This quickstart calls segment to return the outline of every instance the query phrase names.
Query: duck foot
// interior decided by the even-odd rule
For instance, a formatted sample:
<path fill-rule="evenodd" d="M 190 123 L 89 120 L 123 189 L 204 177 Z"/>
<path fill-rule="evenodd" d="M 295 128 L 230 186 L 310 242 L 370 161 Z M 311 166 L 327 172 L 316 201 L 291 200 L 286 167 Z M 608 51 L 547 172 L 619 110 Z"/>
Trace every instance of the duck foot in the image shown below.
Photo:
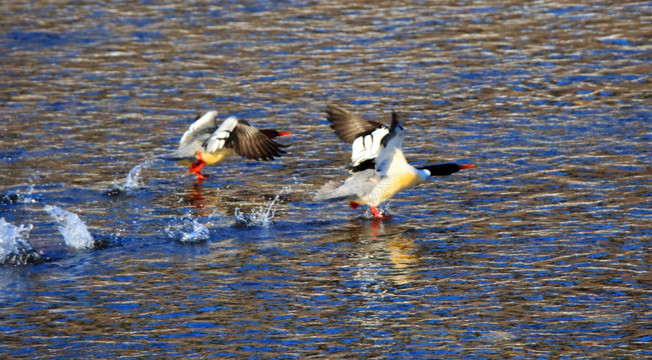
<path fill-rule="evenodd" d="M 389 219 L 391 218 L 387 216 L 383 216 L 375 206 L 370 206 L 370 209 L 372 212 L 374 219 Z"/>
<path fill-rule="evenodd" d="M 197 161 L 191 165 L 188 171 L 190 173 L 195 173 L 197 177 L 197 182 L 200 183 L 205 179 L 208 177 L 200 173 L 200 170 L 205 166 L 206 162 L 203 160 L 200 152 L 197 152 L 196 155 Z"/>

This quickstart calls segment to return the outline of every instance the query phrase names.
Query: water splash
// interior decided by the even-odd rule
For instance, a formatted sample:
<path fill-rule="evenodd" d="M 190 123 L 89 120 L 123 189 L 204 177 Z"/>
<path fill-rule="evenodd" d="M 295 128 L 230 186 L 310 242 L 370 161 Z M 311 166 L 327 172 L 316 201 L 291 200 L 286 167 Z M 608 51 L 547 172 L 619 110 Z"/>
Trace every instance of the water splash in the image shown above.
<path fill-rule="evenodd" d="M 196 219 L 186 218 L 182 218 L 183 223 L 180 229 L 172 229 L 171 224 L 165 230 L 168 237 L 176 241 L 184 243 L 195 243 L 209 240 L 210 236 L 208 228 Z"/>
<path fill-rule="evenodd" d="M 114 185 L 107 193 L 108 196 L 116 196 L 124 194 L 131 194 L 141 189 L 142 187 L 140 180 L 140 174 L 143 169 L 152 165 L 154 160 L 148 160 L 144 162 L 137 165 L 130 170 L 126 177 L 124 184 L 120 184 L 114 181 Z"/>
<path fill-rule="evenodd" d="M 90 249 L 95 247 L 95 240 L 88 230 L 86 224 L 81 220 L 77 214 L 67 211 L 55 206 L 46 205 L 44 209 L 50 216 L 56 220 L 59 225 L 58 230 L 63 236 L 66 246 L 77 249 Z"/>
<path fill-rule="evenodd" d="M 0 264 L 9 265 L 24 265 L 30 263 L 38 263 L 45 260 L 44 256 L 35 250 L 27 240 L 29 233 L 33 227 L 32 224 L 16 226 L 8 222 L 4 218 L 0 218 Z"/>
<path fill-rule="evenodd" d="M 35 203 L 38 201 L 32 197 L 33 192 L 33 188 L 34 187 L 30 186 L 26 195 L 21 194 L 20 190 L 11 190 L 4 195 L 0 195 L 0 204 L 26 204 Z"/>
<path fill-rule="evenodd" d="M 240 226 L 251 227 L 267 227 L 273 224 L 273 220 L 280 197 L 285 193 L 287 193 L 291 190 L 292 186 L 287 186 L 282 188 L 279 192 L 271 201 L 264 205 L 252 210 L 248 215 L 238 208 L 235 209 L 234 215 L 236 219 L 236 224 Z"/>
<path fill-rule="evenodd" d="M 391 218 L 394 216 L 392 212 L 391 203 L 388 201 L 377 207 L 377 208 L 381 215 L 385 217 Z M 370 207 L 366 206 L 366 210 L 362 213 L 362 217 L 366 219 L 375 219 L 375 218 L 372 211 L 371 211 Z"/>

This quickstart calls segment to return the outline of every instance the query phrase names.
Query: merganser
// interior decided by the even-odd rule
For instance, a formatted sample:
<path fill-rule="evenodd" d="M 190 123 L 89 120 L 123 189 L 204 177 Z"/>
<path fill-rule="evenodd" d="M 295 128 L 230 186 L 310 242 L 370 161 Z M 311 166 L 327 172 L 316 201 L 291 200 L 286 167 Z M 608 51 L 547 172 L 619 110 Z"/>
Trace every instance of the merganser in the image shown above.
<path fill-rule="evenodd" d="M 189 173 L 195 173 L 199 183 L 207 177 L 199 172 L 205 165 L 213 165 L 225 158 L 237 155 L 254 160 L 270 160 L 281 156 L 285 153 L 281 148 L 286 146 L 271 140 L 276 137 L 290 134 L 290 132 L 282 132 L 272 129 L 265 129 L 259 130 L 248 123 L 233 116 L 229 117 L 220 126 L 216 119 L 218 113 L 214 110 L 206 113 L 195 121 L 182 136 L 177 149 L 170 157 L 184 165 L 190 165 Z"/>
<path fill-rule="evenodd" d="M 471 168 L 473 164 L 461 165 L 454 163 L 447 163 L 417 167 L 408 164 L 404 156 L 402 149 L 405 131 L 399 124 L 397 113 L 392 112 L 392 122 L 390 128 L 378 122 L 366 120 L 335 105 L 329 105 L 326 110 L 327 118 L 335 132 L 343 140 L 352 144 L 351 170 L 354 174 L 342 182 L 332 181 L 323 186 L 314 196 L 314 200 L 350 200 L 350 208 L 354 209 L 363 204 L 369 205 L 374 217 L 378 219 L 386 219 L 376 208 L 382 203 L 401 191 L 415 186 L 422 183 L 430 176 L 442 176 L 451 174 L 463 169 Z"/>

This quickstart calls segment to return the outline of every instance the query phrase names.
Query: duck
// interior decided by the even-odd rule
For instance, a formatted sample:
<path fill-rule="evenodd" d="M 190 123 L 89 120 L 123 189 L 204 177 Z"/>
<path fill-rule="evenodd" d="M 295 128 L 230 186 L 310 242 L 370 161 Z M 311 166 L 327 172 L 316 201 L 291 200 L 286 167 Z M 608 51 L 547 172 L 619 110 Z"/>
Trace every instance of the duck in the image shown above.
<path fill-rule="evenodd" d="M 444 176 L 473 167 L 473 164 L 444 163 L 417 167 L 411 165 L 407 162 L 402 149 L 406 132 L 399 122 L 397 113 L 393 111 L 391 125 L 387 126 L 379 122 L 365 119 L 336 105 L 329 104 L 326 109 L 327 119 L 335 133 L 338 137 L 352 146 L 350 170 L 351 175 L 343 181 L 330 181 L 321 187 L 312 198 L 317 201 L 335 201 L 348 200 L 351 208 L 355 209 L 362 205 L 368 205 L 375 219 L 388 219 L 378 210 L 378 206 L 402 191 L 417 186 L 433 176 Z"/>
<path fill-rule="evenodd" d="M 213 165 L 229 157 L 239 156 L 250 160 L 271 160 L 286 153 L 283 149 L 286 145 L 280 144 L 271 139 L 291 134 L 289 131 L 281 132 L 274 129 L 259 129 L 234 116 L 230 116 L 220 124 L 217 119 L 218 114 L 217 110 L 211 110 L 196 119 L 182 136 L 177 149 L 169 157 L 183 165 L 189 165 L 189 173 L 196 174 L 198 184 L 209 176 L 201 174 L 202 167 Z"/>

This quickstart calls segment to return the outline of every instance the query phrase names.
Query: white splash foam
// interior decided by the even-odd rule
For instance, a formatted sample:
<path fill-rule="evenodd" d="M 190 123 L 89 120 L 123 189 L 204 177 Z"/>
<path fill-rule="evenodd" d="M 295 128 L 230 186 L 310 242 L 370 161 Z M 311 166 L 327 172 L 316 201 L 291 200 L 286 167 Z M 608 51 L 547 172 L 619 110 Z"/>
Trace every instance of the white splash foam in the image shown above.
<path fill-rule="evenodd" d="M 377 209 L 381 215 L 387 217 L 392 217 L 391 205 L 392 204 L 388 201 L 377 207 Z M 364 218 L 369 219 L 374 219 L 374 216 L 370 208 L 367 206 L 365 211 L 362 215 Z"/>
<path fill-rule="evenodd" d="M 210 240 L 210 234 L 208 228 L 196 219 L 186 218 L 182 218 L 183 223 L 180 229 L 174 229 L 169 224 L 165 231 L 169 238 L 184 243 L 194 243 Z"/>
<path fill-rule="evenodd" d="M 62 235 L 67 246 L 77 249 L 92 249 L 95 245 L 95 241 L 88 229 L 85 223 L 81 220 L 77 214 L 67 211 L 55 206 L 46 205 L 44 209 L 59 225 L 57 228 Z"/>
<path fill-rule="evenodd" d="M 113 190 L 117 190 L 124 193 L 132 193 L 139 190 L 142 186 L 140 182 L 140 174 L 143 169 L 152 165 L 154 160 L 149 160 L 144 162 L 137 165 L 130 170 L 126 177 L 124 184 L 120 184 L 114 181 L 114 186 Z"/>
<path fill-rule="evenodd" d="M 128 189 L 136 189 L 140 188 L 139 178 L 141 172 L 143 168 L 151 166 L 152 162 L 153 161 L 149 160 L 136 166 L 130 170 L 126 178 L 125 184 L 123 186 Z"/>
<path fill-rule="evenodd" d="M 286 186 L 268 203 L 255 209 L 252 209 L 250 213 L 246 214 L 238 208 L 236 208 L 234 214 L 237 224 L 249 227 L 267 227 L 273 224 L 273 220 L 279 200 L 282 194 L 289 192 L 291 190 L 291 186 Z"/>
<path fill-rule="evenodd" d="M 4 195 L 0 195 L 0 203 L 15 204 L 19 203 L 24 204 L 36 203 L 37 201 L 32 197 L 33 191 L 33 186 L 30 186 L 26 195 L 21 194 L 20 190 L 11 190 Z"/>
<path fill-rule="evenodd" d="M 30 232 L 33 227 L 32 224 L 16 226 L 8 222 L 4 218 L 0 218 L 0 264 L 24 265 L 30 262 L 37 262 L 43 259 L 37 251 L 36 252 L 27 240 Z"/>

